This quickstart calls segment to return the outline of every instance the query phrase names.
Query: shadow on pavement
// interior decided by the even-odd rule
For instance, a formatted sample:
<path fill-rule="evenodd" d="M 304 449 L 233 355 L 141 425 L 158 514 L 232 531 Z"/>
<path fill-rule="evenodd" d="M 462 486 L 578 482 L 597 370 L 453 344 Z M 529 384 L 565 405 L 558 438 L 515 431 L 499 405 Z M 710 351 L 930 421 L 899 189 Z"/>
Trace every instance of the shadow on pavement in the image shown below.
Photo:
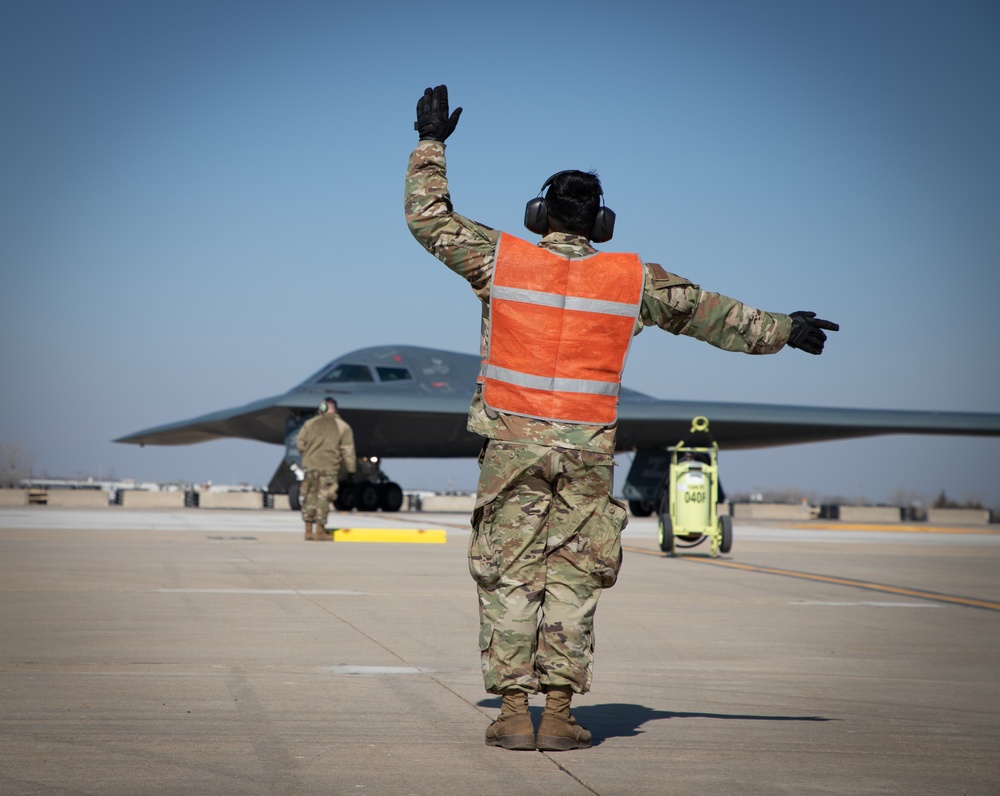
<path fill-rule="evenodd" d="M 650 721 L 699 718 L 720 720 L 798 722 L 824 722 L 837 720 L 824 717 L 808 716 L 741 714 L 697 712 L 662 711 L 635 704 L 609 703 L 598 705 L 574 706 L 572 711 L 579 723 L 591 731 L 595 746 L 608 738 L 623 737 L 633 737 L 641 734 L 643 725 Z M 500 709 L 501 699 L 497 697 L 482 700 L 477 704 L 481 707 Z M 542 710 L 541 706 L 532 706 L 530 710 L 537 726 Z"/>

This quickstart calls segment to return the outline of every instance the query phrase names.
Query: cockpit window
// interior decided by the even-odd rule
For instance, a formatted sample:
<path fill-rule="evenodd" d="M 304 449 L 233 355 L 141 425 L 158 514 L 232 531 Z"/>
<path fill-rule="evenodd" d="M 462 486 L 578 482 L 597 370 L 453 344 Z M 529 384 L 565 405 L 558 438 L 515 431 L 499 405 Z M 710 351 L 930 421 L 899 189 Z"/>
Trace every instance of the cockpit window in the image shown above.
<path fill-rule="evenodd" d="M 408 369 L 399 367 L 384 367 L 380 366 L 376 368 L 380 381 L 384 382 L 395 381 L 408 380 L 412 379 L 412 375 Z"/>
<path fill-rule="evenodd" d="M 352 364 L 339 364 L 323 375 L 319 380 L 320 383 L 363 382 L 373 382 L 374 380 L 371 371 L 367 366 Z"/>

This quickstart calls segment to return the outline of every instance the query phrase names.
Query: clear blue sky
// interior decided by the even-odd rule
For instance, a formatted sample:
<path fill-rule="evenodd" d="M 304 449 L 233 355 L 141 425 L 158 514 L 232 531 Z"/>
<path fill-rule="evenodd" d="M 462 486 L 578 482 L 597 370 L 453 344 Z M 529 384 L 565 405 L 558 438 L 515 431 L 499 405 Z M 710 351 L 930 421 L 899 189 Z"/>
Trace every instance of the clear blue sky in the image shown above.
<path fill-rule="evenodd" d="M 473 353 L 477 346 L 478 308 L 467 286 L 414 243 L 403 221 L 402 190 L 416 100 L 425 87 L 445 82 L 465 112 L 448 150 L 453 199 L 460 213 L 517 232 L 525 204 L 548 175 L 563 168 L 597 168 L 619 220 L 613 248 L 633 251 L 705 286 L 771 311 L 810 309 L 843 325 L 821 358 L 789 350 L 772 357 L 742 357 L 649 329 L 634 344 L 625 382 L 653 396 L 883 408 L 1000 412 L 1000 254 L 1000 5 L 992 1 L 742 2 L 359 3 L 4 0 L 0 5 L 0 381 L 0 438 L 34 453 L 35 473 L 266 483 L 282 455 L 280 448 L 237 440 L 171 449 L 114 445 L 115 437 L 283 392 L 335 356 L 366 345 L 406 342 Z M 886 501 L 899 490 L 1000 504 L 1000 440 L 899 437 L 723 455 L 728 490 L 783 487 Z M 396 462 L 387 469 L 408 488 L 473 487 L 473 462 Z"/>

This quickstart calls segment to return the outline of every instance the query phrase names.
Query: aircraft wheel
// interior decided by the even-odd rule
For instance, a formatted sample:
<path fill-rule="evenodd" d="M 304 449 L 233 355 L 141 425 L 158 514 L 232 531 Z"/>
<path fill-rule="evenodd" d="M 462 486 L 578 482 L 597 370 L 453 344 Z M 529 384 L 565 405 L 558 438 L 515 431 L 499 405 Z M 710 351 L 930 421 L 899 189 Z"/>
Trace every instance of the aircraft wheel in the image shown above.
<path fill-rule="evenodd" d="M 373 484 L 369 482 L 364 482 L 357 487 L 357 508 L 361 511 L 372 512 L 377 510 L 379 503 L 379 492 L 377 487 Z"/>
<path fill-rule="evenodd" d="M 397 512 L 401 508 L 403 501 L 403 490 L 396 482 L 389 482 L 380 485 L 379 490 L 378 504 L 381 509 L 386 512 Z"/>
<path fill-rule="evenodd" d="M 292 511 L 301 511 L 300 492 L 301 483 L 296 481 L 289 487 L 288 494 L 289 506 Z"/>
<path fill-rule="evenodd" d="M 669 513 L 660 513 L 658 523 L 658 539 L 660 550 L 670 555 L 674 555 L 674 538 L 672 520 Z"/>
<path fill-rule="evenodd" d="M 733 536 L 732 525 L 732 518 L 728 516 L 724 516 L 719 518 L 721 529 L 720 553 L 729 553 L 732 547 Z"/>
<path fill-rule="evenodd" d="M 655 507 L 653 503 L 648 501 L 629 500 L 628 503 L 630 511 L 634 517 L 650 517 L 654 511 Z"/>
<path fill-rule="evenodd" d="M 339 511 L 350 511 L 357 506 L 357 487 L 353 484 L 342 483 L 334 503 L 335 508 Z"/>

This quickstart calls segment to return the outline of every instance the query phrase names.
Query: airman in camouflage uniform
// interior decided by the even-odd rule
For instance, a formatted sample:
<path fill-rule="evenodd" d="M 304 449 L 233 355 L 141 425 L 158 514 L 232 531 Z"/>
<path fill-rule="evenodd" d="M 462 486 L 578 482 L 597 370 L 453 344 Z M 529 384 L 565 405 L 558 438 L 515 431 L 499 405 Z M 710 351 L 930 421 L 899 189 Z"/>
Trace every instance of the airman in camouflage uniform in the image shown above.
<path fill-rule="evenodd" d="M 614 585 L 621 562 L 620 534 L 627 521 L 624 504 L 612 497 L 616 424 L 601 426 L 545 420 L 496 411 L 485 405 L 481 386 L 475 393 L 470 409 L 468 429 L 488 439 L 480 458 L 481 472 L 472 523 L 468 565 L 478 587 L 481 623 L 480 646 L 486 690 L 504 696 L 500 717 L 487 729 L 486 743 L 512 749 L 569 749 L 590 746 L 590 733 L 575 723 L 569 711 L 570 695 L 590 690 L 594 644 L 593 619 L 601 590 Z M 447 183 L 444 141 L 456 126 L 461 107 L 449 116 L 446 86 L 426 90 L 417 107 L 418 144 L 408 160 L 404 208 L 409 229 L 420 244 L 469 283 L 482 304 L 481 350 L 488 351 L 490 292 L 500 232 L 454 213 Z M 633 333 L 650 326 L 701 340 L 725 350 L 750 354 L 773 354 L 789 343 L 815 354 L 821 352 L 828 321 L 809 323 L 812 313 L 783 314 L 764 312 L 702 287 L 653 263 L 644 264 L 644 293 Z M 584 258 L 596 252 L 587 236 L 550 230 L 537 245 L 569 258 Z M 541 691 L 547 694 L 545 711 L 535 737 L 525 696 Z"/>
<path fill-rule="evenodd" d="M 337 405 L 333 399 L 327 398 L 321 406 L 319 414 L 307 421 L 300 430 L 296 440 L 305 474 L 300 493 L 302 516 L 305 523 L 305 540 L 325 541 L 334 538 L 325 531 L 329 511 L 337 495 L 341 470 L 351 474 L 355 473 L 357 465 L 352 428 L 336 413 Z"/>

